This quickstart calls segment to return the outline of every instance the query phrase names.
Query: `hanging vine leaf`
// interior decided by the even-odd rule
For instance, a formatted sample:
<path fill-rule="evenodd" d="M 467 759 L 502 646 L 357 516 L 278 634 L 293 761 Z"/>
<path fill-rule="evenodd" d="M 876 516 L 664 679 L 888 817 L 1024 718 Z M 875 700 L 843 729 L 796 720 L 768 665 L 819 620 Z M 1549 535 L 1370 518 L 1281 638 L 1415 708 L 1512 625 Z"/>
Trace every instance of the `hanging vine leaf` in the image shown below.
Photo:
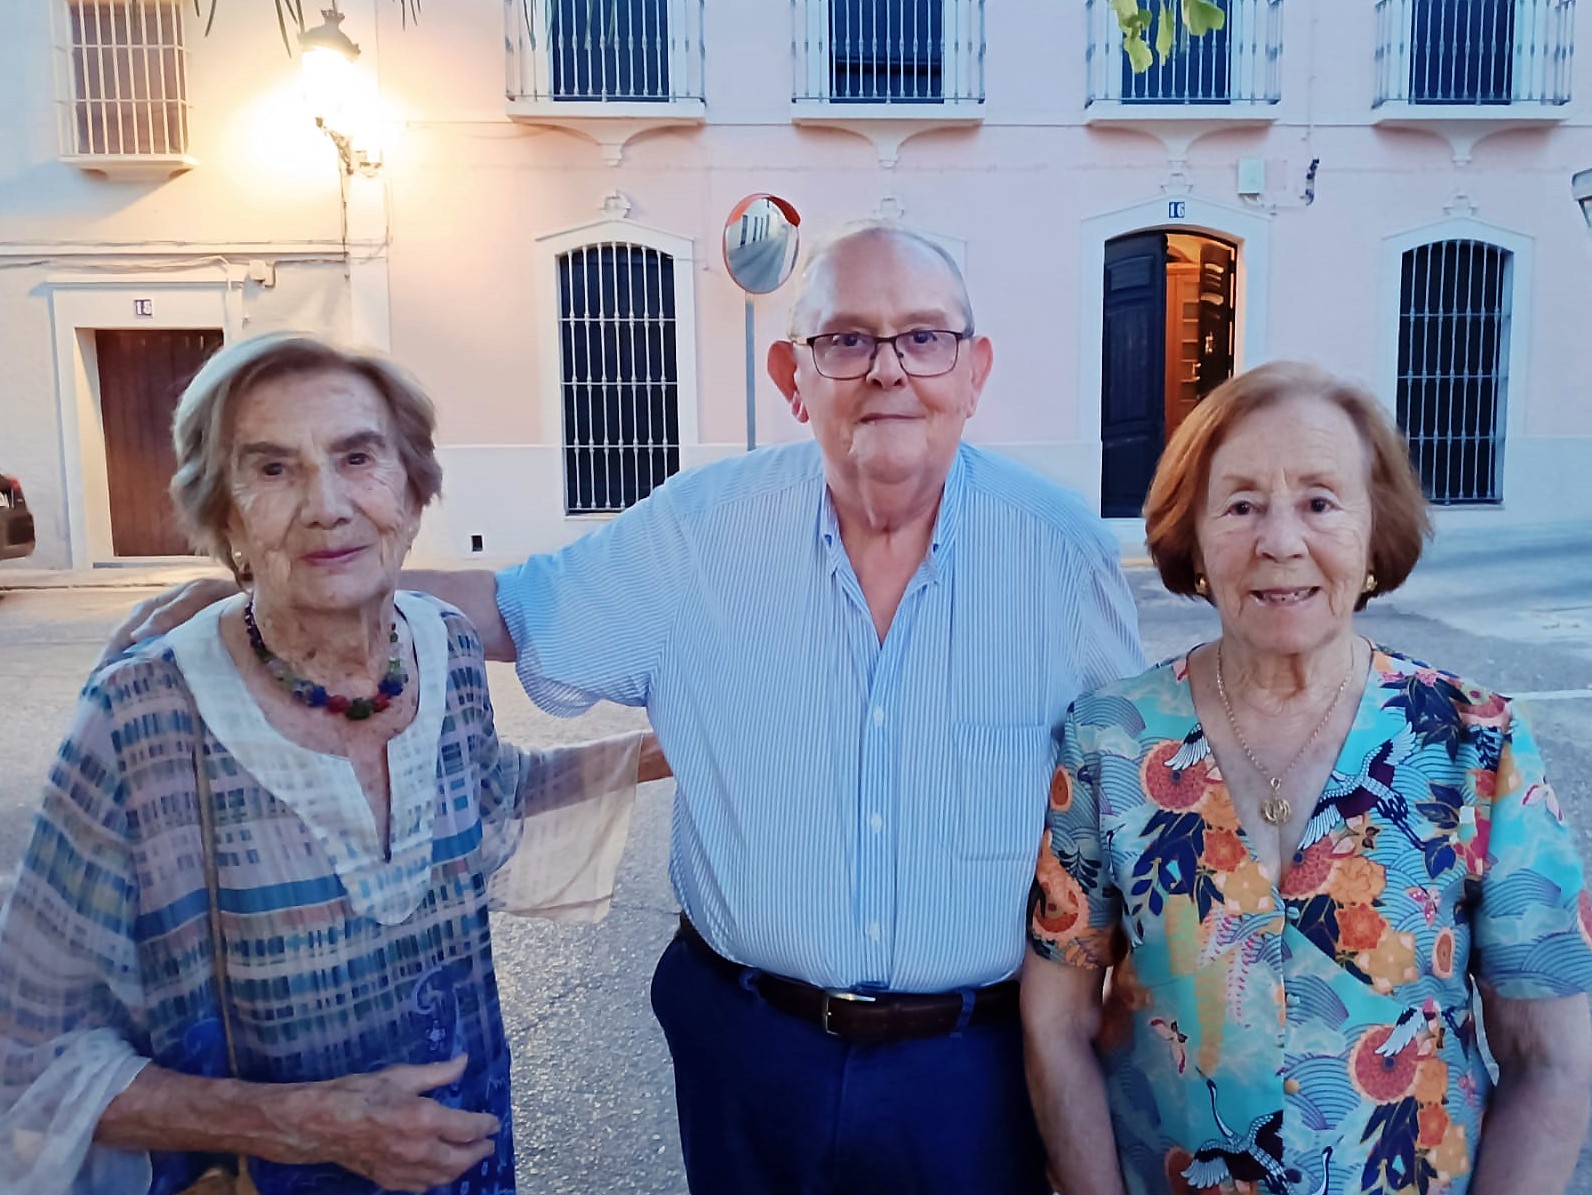
<path fill-rule="evenodd" d="M 1182 0 L 1174 7 L 1171 0 L 1161 0 L 1158 24 L 1155 14 L 1138 0 L 1109 0 L 1110 9 L 1115 16 L 1123 39 L 1123 50 L 1134 74 L 1142 74 L 1154 64 L 1158 54 L 1163 65 L 1176 51 L 1180 31 L 1196 38 L 1224 27 L 1226 16 L 1219 0 Z M 1149 39 L 1151 28 L 1155 27 L 1155 44 L 1152 50 Z"/>
<path fill-rule="evenodd" d="M 1156 36 L 1156 49 L 1160 62 L 1164 65 L 1171 56 L 1175 42 L 1175 28 L 1176 22 L 1173 9 L 1169 0 L 1163 0 L 1160 10 Z"/>
<path fill-rule="evenodd" d="M 1215 0 L 1182 0 L 1183 17 L 1191 35 L 1197 37 L 1202 36 L 1211 31 L 1225 27 L 1225 12 Z"/>

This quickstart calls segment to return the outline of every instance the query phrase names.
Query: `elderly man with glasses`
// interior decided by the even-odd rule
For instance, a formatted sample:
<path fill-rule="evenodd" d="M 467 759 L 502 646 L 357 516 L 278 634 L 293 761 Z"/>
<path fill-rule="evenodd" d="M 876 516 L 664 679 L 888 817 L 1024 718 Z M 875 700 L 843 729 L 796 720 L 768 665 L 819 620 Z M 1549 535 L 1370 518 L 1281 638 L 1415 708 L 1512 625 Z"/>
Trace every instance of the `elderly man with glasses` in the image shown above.
<path fill-rule="evenodd" d="M 769 448 L 680 475 L 593 536 L 503 573 L 463 604 L 517 656 L 524 687 L 544 709 L 573 714 L 599 698 L 645 705 L 677 778 L 670 873 L 683 910 L 680 930 L 656 967 L 651 999 L 672 1051 L 687 1173 L 694 1195 L 1022 1195 L 1049 1190 L 1024 1083 L 1015 975 L 1023 956 L 1023 913 L 1056 755 L 1052 734 L 1076 693 L 1140 668 L 1135 612 L 1110 537 L 1077 496 L 960 440 L 994 362 L 955 263 L 933 242 L 894 226 L 854 227 L 820 249 L 803 273 L 789 338 L 770 347 L 767 367 L 797 420 L 811 424 L 816 441 Z"/>
<path fill-rule="evenodd" d="M 1015 975 L 1024 956 L 1024 910 L 1057 753 L 1053 735 L 1075 695 L 1142 668 L 1134 609 L 1111 537 L 1079 498 L 1015 464 L 961 442 L 994 360 L 955 262 L 931 241 L 895 226 L 852 227 L 818 252 L 804 271 L 789 338 L 770 347 L 767 367 L 798 421 L 812 424 L 815 441 L 768 448 L 681 474 L 599 530 L 561 551 L 501 572 L 406 573 L 404 582 L 455 602 L 478 624 L 490 656 L 516 660 L 524 688 L 543 709 L 572 716 L 601 699 L 645 707 L 676 776 L 670 875 L 684 912 L 653 977 L 652 1002 L 672 1052 L 686 1168 L 693 1195 L 1020 1195 L 1050 1190 L 1025 1088 Z"/>

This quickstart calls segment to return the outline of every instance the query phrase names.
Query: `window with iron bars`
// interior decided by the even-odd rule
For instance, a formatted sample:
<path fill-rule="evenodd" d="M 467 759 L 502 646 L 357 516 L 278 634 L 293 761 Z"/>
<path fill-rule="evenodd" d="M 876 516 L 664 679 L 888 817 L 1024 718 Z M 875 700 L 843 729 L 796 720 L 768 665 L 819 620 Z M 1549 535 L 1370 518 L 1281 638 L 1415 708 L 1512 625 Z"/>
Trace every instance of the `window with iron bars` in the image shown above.
<path fill-rule="evenodd" d="M 645 246 L 611 242 L 576 248 L 558 257 L 565 508 L 568 514 L 615 512 L 635 504 L 680 469 L 679 374 L 673 257 Z"/>
<path fill-rule="evenodd" d="M 616 99 L 657 102 L 670 100 L 670 21 L 668 0 L 555 0 L 549 11 L 553 99 L 569 101 Z"/>
<path fill-rule="evenodd" d="M 1193 103 L 1218 104 L 1230 102 L 1232 89 L 1231 3 L 1227 0 L 1217 0 L 1225 16 L 1222 28 L 1209 30 L 1199 38 L 1190 37 L 1173 6 L 1152 7 L 1152 24 L 1147 36 L 1150 45 L 1156 45 L 1161 36 L 1161 23 L 1170 20 L 1177 26 L 1168 36 L 1173 37 L 1175 52 L 1142 73 L 1135 74 L 1126 54 L 1121 54 L 1122 100 L 1131 103 Z"/>
<path fill-rule="evenodd" d="M 1513 96 L 1514 29 L 1517 0 L 1415 0 L 1411 14 L 1410 101 L 1416 103 L 1459 103 L 1508 104 Z"/>
<path fill-rule="evenodd" d="M 175 157 L 187 153 L 189 134 L 185 71 L 186 53 L 181 5 L 169 0 L 69 0 L 71 92 L 70 153 L 80 156 L 119 157 Z"/>
<path fill-rule="evenodd" d="M 1507 250 L 1480 241 L 1455 239 L 1418 246 L 1403 254 L 1396 412 L 1429 499 L 1437 505 L 1483 505 L 1500 503 L 1508 372 L 1507 350 L 1510 319 L 1511 255 Z"/>
<path fill-rule="evenodd" d="M 939 103 L 943 98 L 944 0 L 828 0 L 831 44 L 830 101 L 840 103 Z"/>

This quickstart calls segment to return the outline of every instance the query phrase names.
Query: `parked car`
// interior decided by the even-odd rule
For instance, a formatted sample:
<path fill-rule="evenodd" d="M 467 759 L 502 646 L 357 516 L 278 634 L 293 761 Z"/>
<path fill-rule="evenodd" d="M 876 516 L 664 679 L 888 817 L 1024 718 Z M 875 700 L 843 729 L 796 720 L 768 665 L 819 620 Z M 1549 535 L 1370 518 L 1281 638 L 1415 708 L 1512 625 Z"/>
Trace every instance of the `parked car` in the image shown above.
<path fill-rule="evenodd" d="M 27 507 L 23 490 L 19 481 L 0 472 L 0 560 L 26 556 L 32 553 L 35 547 L 34 521 Z"/>

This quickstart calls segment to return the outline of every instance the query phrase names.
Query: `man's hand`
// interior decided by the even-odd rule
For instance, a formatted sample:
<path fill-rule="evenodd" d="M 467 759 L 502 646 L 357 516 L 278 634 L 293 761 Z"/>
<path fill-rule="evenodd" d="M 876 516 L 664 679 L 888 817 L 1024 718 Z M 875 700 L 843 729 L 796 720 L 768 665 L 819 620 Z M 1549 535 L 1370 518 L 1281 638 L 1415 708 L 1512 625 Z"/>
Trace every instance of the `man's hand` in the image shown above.
<path fill-rule="evenodd" d="M 467 1058 L 462 1055 L 448 1062 L 419 1066 L 398 1064 L 370 1074 L 353 1075 L 299 1088 L 290 1105 L 301 1146 L 297 1160 L 308 1162 L 331 1161 L 374 1182 L 385 1191 L 422 1192 L 450 1183 L 494 1153 L 501 1124 L 496 1116 L 450 1109 L 423 1094 L 455 1083 L 464 1072 Z"/>
<path fill-rule="evenodd" d="M 240 591 L 231 580 L 207 578 L 193 581 L 165 591 L 137 605 L 123 622 L 114 630 L 106 647 L 96 664 L 96 669 L 142 640 L 165 633 L 180 625 L 208 606 Z"/>

